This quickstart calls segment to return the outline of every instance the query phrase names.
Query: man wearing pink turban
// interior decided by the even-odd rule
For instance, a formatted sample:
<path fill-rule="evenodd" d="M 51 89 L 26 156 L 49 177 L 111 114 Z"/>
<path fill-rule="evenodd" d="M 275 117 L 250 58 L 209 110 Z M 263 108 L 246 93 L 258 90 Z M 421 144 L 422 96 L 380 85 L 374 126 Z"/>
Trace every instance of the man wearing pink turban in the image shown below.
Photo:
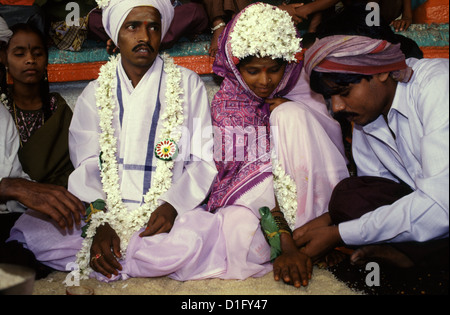
<path fill-rule="evenodd" d="M 311 79 L 311 88 L 331 99 L 333 111 L 342 115 L 353 123 L 352 151 L 357 168 L 357 176 L 346 179 L 336 186 L 330 201 L 329 210 L 332 224 L 307 231 L 297 237 L 297 246 L 306 245 L 304 251 L 315 258 L 340 243 L 357 247 L 351 257 L 351 262 L 383 261 L 402 267 L 419 266 L 430 263 L 448 267 L 449 205 L 449 59 L 405 59 L 400 47 L 381 39 L 350 35 L 336 35 L 319 39 L 305 54 L 305 68 Z"/>

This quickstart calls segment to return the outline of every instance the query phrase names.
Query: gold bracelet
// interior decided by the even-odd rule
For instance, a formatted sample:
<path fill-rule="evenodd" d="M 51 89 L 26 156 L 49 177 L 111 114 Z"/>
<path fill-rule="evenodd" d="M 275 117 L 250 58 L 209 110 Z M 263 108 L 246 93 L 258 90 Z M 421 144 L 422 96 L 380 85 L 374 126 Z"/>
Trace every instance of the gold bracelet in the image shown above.
<path fill-rule="evenodd" d="M 289 226 L 287 222 L 284 217 L 278 216 L 274 216 L 275 223 L 276 223 L 279 230 L 280 231 L 282 230 L 290 234 L 292 234 L 292 231 Z"/>

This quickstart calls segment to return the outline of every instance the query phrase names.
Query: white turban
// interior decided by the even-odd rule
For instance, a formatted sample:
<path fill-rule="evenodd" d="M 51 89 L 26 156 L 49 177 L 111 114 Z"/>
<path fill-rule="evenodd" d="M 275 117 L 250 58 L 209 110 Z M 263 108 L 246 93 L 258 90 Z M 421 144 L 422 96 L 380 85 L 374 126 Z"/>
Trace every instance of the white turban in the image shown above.
<path fill-rule="evenodd" d="M 103 8 L 102 15 L 102 21 L 106 32 L 117 46 L 119 31 L 123 23 L 130 12 L 134 7 L 143 6 L 151 6 L 157 9 L 160 13 L 161 17 L 162 29 L 161 40 L 163 39 L 171 24 L 174 14 L 174 9 L 170 0 L 111 0 L 107 6 Z"/>
<path fill-rule="evenodd" d="M 8 43 L 13 33 L 12 32 L 8 27 L 7 23 L 5 21 L 1 16 L 0 18 L 0 42 L 4 41 L 2 42 Z"/>

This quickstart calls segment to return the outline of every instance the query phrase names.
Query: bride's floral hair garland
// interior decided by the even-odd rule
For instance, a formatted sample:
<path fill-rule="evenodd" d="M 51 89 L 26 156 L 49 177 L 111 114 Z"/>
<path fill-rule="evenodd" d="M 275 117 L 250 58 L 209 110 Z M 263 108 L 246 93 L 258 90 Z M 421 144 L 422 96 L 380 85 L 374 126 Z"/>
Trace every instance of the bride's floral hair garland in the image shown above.
<path fill-rule="evenodd" d="M 110 1 L 111 0 L 96 0 L 97 4 L 100 9 L 102 9 L 108 6 Z"/>
<path fill-rule="evenodd" d="M 113 112 L 116 105 L 115 98 L 113 94 L 116 86 L 116 68 L 121 55 L 111 57 L 109 62 L 102 66 L 98 79 L 99 86 L 96 92 L 96 98 L 102 133 L 99 138 L 101 163 L 99 163 L 104 193 L 106 193 L 106 206 L 107 212 L 98 212 L 92 215 L 81 250 L 77 253 L 77 261 L 82 278 L 87 278 L 92 271 L 89 266 L 92 241 L 98 227 L 107 223 L 115 230 L 121 241 L 121 251 L 124 258 L 129 240 L 134 233 L 146 225 L 152 213 L 159 205 L 158 198 L 171 187 L 174 161 L 158 159 L 154 176 L 152 180 L 152 186 L 144 197 L 144 204 L 137 209 L 130 211 L 123 202 L 119 184 L 118 165 L 116 157 L 117 147 L 117 140 L 112 124 Z M 168 76 L 165 96 L 167 105 L 166 109 L 161 118 L 164 127 L 159 136 L 159 141 L 170 139 L 175 143 L 181 139 L 181 133 L 178 128 L 184 121 L 182 102 L 180 95 L 184 94 L 181 85 L 181 71 L 167 54 L 162 55 L 164 62 L 164 70 Z"/>
<path fill-rule="evenodd" d="M 271 57 L 275 59 L 281 58 L 288 62 L 296 62 L 302 49 L 300 44 L 301 40 L 297 35 L 297 31 L 291 17 L 287 12 L 269 4 L 262 3 L 258 3 L 245 8 L 237 21 L 231 34 L 230 44 L 233 57 L 241 60 L 248 56 L 267 57 Z"/>

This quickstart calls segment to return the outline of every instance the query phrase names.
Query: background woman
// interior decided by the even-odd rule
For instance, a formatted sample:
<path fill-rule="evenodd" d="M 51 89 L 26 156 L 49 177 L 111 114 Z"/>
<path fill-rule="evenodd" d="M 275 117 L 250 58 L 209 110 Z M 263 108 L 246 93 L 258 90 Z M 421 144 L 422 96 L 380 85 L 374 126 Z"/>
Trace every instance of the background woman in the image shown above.
<path fill-rule="evenodd" d="M 48 54 L 45 37 L 35 28 L 27 24 L 17 24 L 11 28 L 13 34 L 6 48 L 5 64 L 9 76 L 13 83 L 10 87 L 1 86 L 2 101 L 9 111 L 13 118 L 20 135 L 19 159 L 25 172 L 34 180 L 39 182 L 60 185 L 66 187 L 69 174 L 74 170 L 69 156 L 68 145 L 68 129 L 72 115 L 72 111 L 63 98 L 58 93 L 50 93 L 47 75 Z"/>
<path fill-rule="evenodd" d="M 24 265 L 35 269 L 37 278 L 43 278 L 52 270 L 38 262 L 32 252 L 26 249 L 16 241 L 6 242 L 10 234 L 10 230 L 16 221 L 28 207 L 32 207 L 37 211 L 52 218 L 62 229 L 73 229 L 74 222 L 79 226 L 84 208 L 83 204 L 66 190 L 68 176 L 73 169 L 68 153 L 68 127 L 73 113 L 59 94 L 49 93 L 49 87 L 46 79 L 47 51 L 44 38 L 38 30 L 26 24 L 19 24 L 13 27 L 11 33 L 5 23 L 1 24 L 0 34 L 7 34 L 4 47 L 1 52 L 1 62 L 7 66 L 8 75 L 14 83 L 8 88 L 6 80 L 1 80 L 0 89 L 0 127 L 0 213 L 0 262 Z M 23 172 L 22 167 L 27 173 Z"/>

